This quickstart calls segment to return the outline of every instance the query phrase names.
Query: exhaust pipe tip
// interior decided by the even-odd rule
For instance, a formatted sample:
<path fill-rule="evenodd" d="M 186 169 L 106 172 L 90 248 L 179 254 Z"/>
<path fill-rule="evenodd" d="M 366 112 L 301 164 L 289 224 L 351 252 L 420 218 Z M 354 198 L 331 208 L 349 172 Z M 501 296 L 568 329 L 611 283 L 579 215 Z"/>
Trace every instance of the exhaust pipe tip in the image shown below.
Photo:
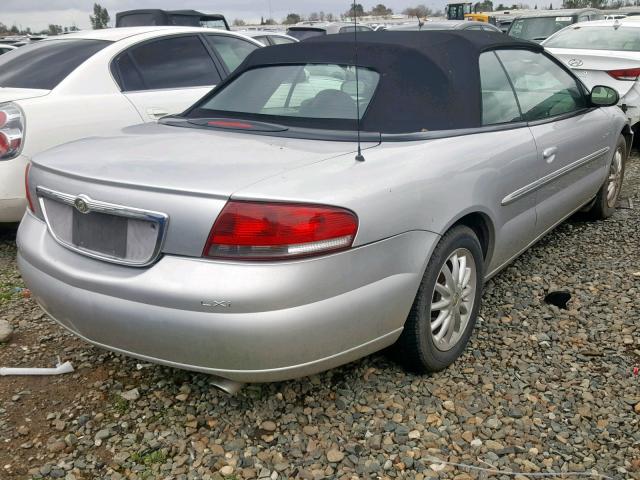
<path fill-rule="evenodd" d="M 244 387 L 245 383 L 238 382 L 224 378 L 215 376 L 211 376 L 210 384 L 230 395 L 235 395 Z"/>

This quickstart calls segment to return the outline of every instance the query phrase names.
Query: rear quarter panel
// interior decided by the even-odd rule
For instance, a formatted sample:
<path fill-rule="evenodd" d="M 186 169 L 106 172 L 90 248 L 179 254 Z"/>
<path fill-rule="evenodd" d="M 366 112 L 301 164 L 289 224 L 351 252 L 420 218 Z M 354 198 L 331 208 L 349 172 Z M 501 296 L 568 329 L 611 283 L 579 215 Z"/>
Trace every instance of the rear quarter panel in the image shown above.
<path fill-rule="evenodd" d="M 412 230 L 422 230 L 442 234 L 461 217 L 470 212 L 481 212 L 492 222 L 494 233 L 492 263 L 499 263 L 525 246 L 533 230 L 535 219 L 535 200 L 533 194 L 507 206 L 501 206 L 501 201 L 506 195 L 536 179 L 536 148 L 528 128 L 510 130 L 482 133 L 457 137 L 410 142 L 388 142 L 364 151 L 365 162 L 357 162 L 352 155 L 346 155 L 285 173 L 242 189 L 234 194 L 234 198 L 312 202 L 348 207 L 358 214 L 360 224 L 355 245 L 362 245 Z"/>

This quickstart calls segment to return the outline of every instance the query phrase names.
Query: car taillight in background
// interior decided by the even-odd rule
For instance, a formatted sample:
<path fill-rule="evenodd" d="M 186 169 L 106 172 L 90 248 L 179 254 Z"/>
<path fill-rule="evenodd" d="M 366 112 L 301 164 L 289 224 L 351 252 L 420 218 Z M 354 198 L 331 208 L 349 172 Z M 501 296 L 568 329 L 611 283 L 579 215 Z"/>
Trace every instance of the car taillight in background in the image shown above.
<path fill-rule="evenodd" d="M 341 250 L 351 247 L 358 228 L 358 217 L 351 211 L 337 207 L 291 203 L 236 201 L 229 201 L 223 209 L 213 226 L 203 252 L 203 257 L 248 260 L 262 260 L 283 259 L 324 254 Z"/>
<path fill-rule="evenodd" d="M 629 69 L 623 69 L 607 71 L 610 76 L 617 80 L 628 81 L 633 81 L 637 80 L 638 76 L 640 76 L 640 68 L 631 68 Z"/>
<path fill-rule="evenodd" d="M 25 169 L 25 181 L 24 179 L 26 197 L 28 205 L 28 207 L 31 212 L 35 212 L 33 200 L 31 194 L 29 187 L 29 174 L 31 166 L 31 163 L 28 163 Z"/>
<path fill-rule="evenodd" d="M 20 154 L 22 148 L 24 133 L 24 116 L 20 108 L 16 105 L 12 103 L 0 104 L 0 160 L 6 160 L 14 158 Z"/>

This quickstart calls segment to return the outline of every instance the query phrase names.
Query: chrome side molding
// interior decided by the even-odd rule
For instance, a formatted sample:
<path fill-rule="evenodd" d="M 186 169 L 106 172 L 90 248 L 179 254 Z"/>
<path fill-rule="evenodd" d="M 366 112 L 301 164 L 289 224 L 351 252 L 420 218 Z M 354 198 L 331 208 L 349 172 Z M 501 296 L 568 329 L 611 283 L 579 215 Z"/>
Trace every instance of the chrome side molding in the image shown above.
<path fill-rule="evenodd" d="M 607 153 L 610 149 L 609 147 L 605 147 L 555 171 L 505 196 L 501 202 L 501 206 L 506 206 L 523 197 L 541 188 L 545 185 L 570 172 L 582 166 Z"/>

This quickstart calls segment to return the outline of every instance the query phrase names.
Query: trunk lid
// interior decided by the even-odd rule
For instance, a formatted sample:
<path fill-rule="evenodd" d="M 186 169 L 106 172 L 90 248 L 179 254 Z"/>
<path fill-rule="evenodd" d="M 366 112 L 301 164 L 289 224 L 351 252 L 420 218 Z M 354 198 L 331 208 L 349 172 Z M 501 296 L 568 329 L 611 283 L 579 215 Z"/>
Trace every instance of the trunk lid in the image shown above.
<path fill-rule="evenodd" d="M 196 194 L 227 197 L 237 190 L 266 178 L 286 171 L 355 151 L 355 143 L 347 142 L 315 141 L 191 128 L 184 128 L 155 124 L 144 124 L 124 129 L 122 135 L 110 137 L 94 137 L 73 142 L 49 150 L 46 154 L 35 157 L 33 163 L 47 170 L 71 177 L 92 180 L 103 184 L 128 185 L 147 190 L 182 192 Z"/>
<path fill-rule="evenodd" d="M 0 103 L 21 100 L 38 97 L 44 96 L 51 92 L 50 90 L 40 89 L 11 88 L 5 87 L 0 87 Z"/>
<path fill-rule="evenodd" d="M 546 49 L 571 69 L 590 90 L 596 85 L 605 85 L 616 89 L 622 99 L 632 87 L 635 81 L 617 80 L 609 75 L 606 71 L 634 68 L 640 68 L 640 56 L 639 52 L 625 51 L 593 50 L 578 49 L 548 48 Z"/>
<path fill-rule="evenodd" d="M 119 136 L 86 139 L 66 144 L 35 156 L 29 176 L 30 192 L 39 199 L 37 215 L 47 219 L 50 230 L 58 241 L 81 253 L 117 263 L 129 263 L 133 257 L 139 267 L 148 264 L 155 258 L 154 248 L 160 248 L 163 253 L 199 257 L 215 220 L 229 198 L 237 191 L 267 178 L 281 175 L 285 172 L 355 151 L 356 143 L 295 139 L 221 131 L 174 127 L 157 124 L 147 124 L 126 128 Z M 121 221 L 95 215 L 97 224 L 74 202 L 83 198 L 92 213 L 100 210 L 115 215 L 136 214 L 138 220 Z M 165 216 L 166 220 L 153 225 L 138 221 L 141 211 Z M 85 232 L 77 231 L 78 222 L 87 223 Z"/>

